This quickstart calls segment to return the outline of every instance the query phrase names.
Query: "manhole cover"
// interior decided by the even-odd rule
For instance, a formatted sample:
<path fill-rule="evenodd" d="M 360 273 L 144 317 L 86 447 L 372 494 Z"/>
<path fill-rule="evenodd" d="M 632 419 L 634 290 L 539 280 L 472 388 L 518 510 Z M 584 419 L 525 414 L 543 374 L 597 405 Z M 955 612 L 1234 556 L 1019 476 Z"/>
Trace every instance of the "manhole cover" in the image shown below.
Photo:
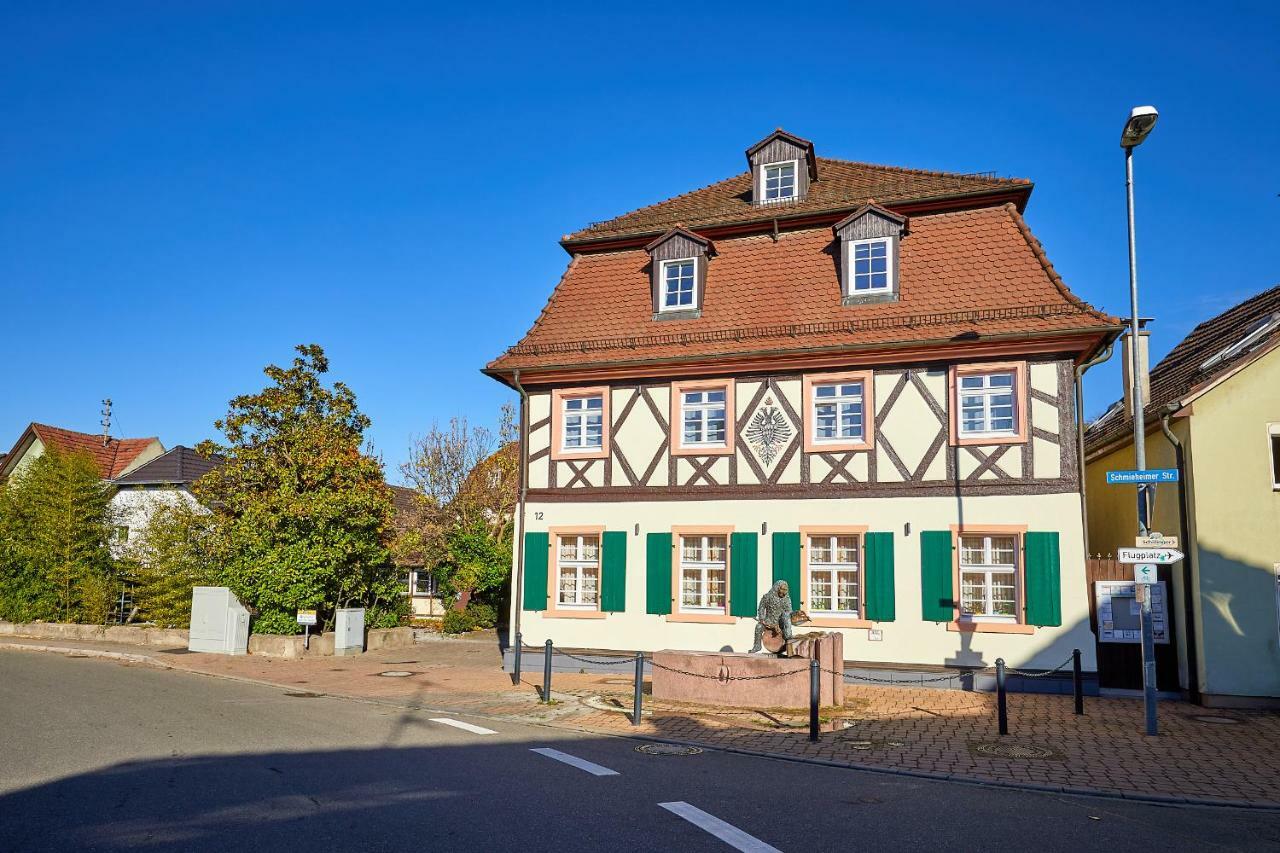
<path fill-rule="evenodd" d="M 1001 743 L 983 743 L 975 746 L 974 751 L 982 754 L 1008 758 L 1027 759 L 1037 759 L 1053 757 L 1055 753 L 1051 749 L 1039 746 Z"/>
<path fill-rule="evenodd" d="M 386 661 L 390 665 L 397 665 L 416 664 L 421 662 L 417 660 L 402 660 L 400 661 Z"/>
<path fill-rule="evenodd" d="M 1240 724 L 1242 721 L 1236 718 L 1218 715 L 1192 715 L 1190 719 L 1200 722 L 1214 724 L 1231 725 Z"/>
<path fill-rule="evenodd" d="M 603 683 L 610 684 L 620 684 L 631 685 L 634 683 L 632 679 L 605 679 Z"/>
<path fill-rule="evenodd" d="M 311 692 L 292 692 L 284 694 L 286 697 L 293 698 L 320 698 L 323 694 Z"/>
<path fill-rule="evenodd" d="M 857 750 L 871 750 L 874 744 L 870 741 L 848 741 L 847 746 L 852 749 Z"/>
<path fill-rule="evenodd" d="M 703 752 L 702 748 L 672 744 L 652 743 L 636 746 L 635 751 L 646 754 L 653 755 L 682 756 L 697 755 Z"/>
<path fill-rule="evenodd" d="M 410 677 L 413 673 L 409 671 L 397 670 L 392 670 L 388 671 L 384 671 L 377 674 L 382 677 L 397 678 Z"/>

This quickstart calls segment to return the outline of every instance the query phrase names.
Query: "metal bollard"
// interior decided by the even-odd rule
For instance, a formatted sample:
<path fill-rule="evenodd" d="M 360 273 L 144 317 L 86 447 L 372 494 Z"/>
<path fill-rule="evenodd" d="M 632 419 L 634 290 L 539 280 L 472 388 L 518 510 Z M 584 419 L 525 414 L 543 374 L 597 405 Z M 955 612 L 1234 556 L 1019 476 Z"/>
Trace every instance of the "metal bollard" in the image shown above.
<path fill-rule="evenodd" d="M 633 707 L 632 725 L 638 727 L 641 723 L 643 687 L 643 680 L 644 658 L 642 652 L 636 651 L 635 668 L 634 701 Z"/>
<path fill-rule="evenodd" d="M 1079 649 L 1073 649 L 1073 679 L 1074 701 L 1074 713 L 1077 715 L 1084 715 L 1084 701 L 1082 673 L 1081 653 Z"/>
<path fill-rule="evenodd" d="M 819 713 L 820 691 L 820 665 L 818 659 L 812 659 L 810 665 L 810 706 L 809 739 L 815 742 L 819 740 Z"/>
<path fill-rule="evenodd" d="M 1008 735 L 1005 663 L 1003 658 L 996 658 L 996 674 L 998 717 L 998 729 L 1001 736 Z"/>
<path fill-rule="evenodd" d="M 513 666 L 514 682 L 518 685 L 521 678 L 522 650 L 523 642 L 521 633 L 517 632 L 515 635 L 514 655 Z"/>
<path fill-rule="evenodd" d="M 553 645 L 552 640 L 548 639 L 545 642 L 544 677 L 543 682 L 542 702 L 548 702 L 551 700 L 551 689 L 552 667 Z"/>

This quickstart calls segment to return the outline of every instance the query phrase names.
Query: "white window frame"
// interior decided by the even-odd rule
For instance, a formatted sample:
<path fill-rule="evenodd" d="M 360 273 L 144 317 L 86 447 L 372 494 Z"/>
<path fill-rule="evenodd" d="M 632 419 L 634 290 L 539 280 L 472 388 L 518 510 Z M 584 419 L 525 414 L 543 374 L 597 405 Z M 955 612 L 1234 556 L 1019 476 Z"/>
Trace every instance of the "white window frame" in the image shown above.
<path fill-rule="evenodd" d="M 863 593 L 862 552 L 862 535 L 853 533 L 809 534 L 806 543 L 808 550 L 808 583 L 807 598 L 810 608 L 810 616 L 816 618 L 833 618 L 856 619 L 861 618 Z M 852 571 L 854 579 L 853 609 L 839 609 L 838 574 Z M 829 597 L 833 608 L 821 610 L 816 607 L 814 589 L 817 574 L 826 575 L 830 585 Z M 850 538 L 854 540 L 852 562 L 837 561 L 837 539 Z M 814 559 L 814 540 L 824 540 L 832 558 L 824 563 Z"/>
<path fill-rule="evenodd" d="M 893 236 L 886 236 L 845 241 L 845 296 L 877 295 L 895 292 L 896 275 L 896 242 Z M 856 289 L 857 274 L 855 262 L 856 248 L 869 245 L 882 242 L 885 246 L 885 285 L 878 287 L 874 286 L 862 289 Z M 868 276 L 873 275 L 869 271 Z"/>
<path fill-rule="evenodd" d="M 599 610 L 601 586 L 601 559 L 602 537 L 595 533 L 559 534 L 556 539 L 555 610 L 581 610 L 592 611 Z M 564 601 L 562 581 L 566 571 L 572 571 L 574 579 L 574 601 Z M 595 588 L 593 600 L 583 600 L 589 598 L 583 594 L 585 570 L 594 569 Z M 586 540 L 595 540 L 595 556 L 591 559 L 584 557 Z M 575 556 L 566 559 L 563 554 L 564 545 L 572 543 Z"/>
<path fill-rule="evenodd" d="M 866 385 L 864 380 L 859 378 L 842 381 L 826 381 L 813 383 L 811 390 L 812 442 L 817 445 L 860 443 L 865 441 L 867 429 Z M 819 418 L 818 407 L 833 404 L 836 408 L 836 435 L 822 438 L 819 433 Z M 857 434 L 848 436 L 842 435 L 842 407 L 856 403 L 861 406 L 860 416 Z M 837 389 L 837 394 L 832 397 L 819 397 L 819 389 L 833 387 Z M 840 392 L 841 387 L 858 385 L 857 395 L 845 395 Z"/>
<path fill-rule="evenodd" d="M 1268 440 L 1270 469 L 1269 474 L 1272 491 L 1280 491 L 1280 422 L 1268 423 Z"/>
<path fill-rule="evenodd" d="M 561 430 L 561 450 L 568 453 L 576 453 L 597 452 L 603 450 L 604 434 L 604 410 L 605 402 L 603 394 L 586 394 L 561 397 Z M 594 411 L 600 421 L 599 442 L 595 444 L 586 444 L 590 417 L 592 411 L 586 403 L 591 400 L 600 400 L 600 407 Z M 580 433 L 581 444 L 573 445 L 569 443 L 571 417 L 581 418 Z M 583 401 L 582 408 L 570 411 L 570 403 Z"/>
<path fill-rule="evenodd" d="M 799 161 L 795 159 L 767 163 L 761 165 L 759 175 L 759 197 L 762 204 L 774 204 L 792 201 L 798 199 L 799 187 Z M 780 168 L 788 165 L 792 166 L 792 179 L 791 194 L 787 196 L 780 196 L 772 199 L 767 197 L 768 170 L 772 168 Z M 779 183 L 781 187 L 781 177 Z"/>
<path fill-rule="evenodd" d="M 957 542 L 957 598 L 959 605 L 959 618 L 964 621 L 1013 624 L 1019 622 L 1022 600 L 1020 571 L 1021 536 L 1015 533 L 960 533 Z M 970 574 L 983 574 L 982 594 L 983 612 L 967 613 L 964 602 L 964 580 L 966 572 Z M 1013 589 L 1013 615 L 994 614 L 994 580 L 996 576 L 1007 576 Z M 1012 563 L 996 563 L 993 557 L 992 539 L 1012 539 Z M 982 540 L 982 563 L 965 563 L 965 540 Z"/>
<path fill-rule="evenodd" d="M 982 371 L 958 373 L 955 380 L 955 397 L 957 434 L 960 439 L 1019 436 L 1020 404 L 1019 371 L 1011 367 Z M 993 419 L 991 397 L 1007 394 L 1011 397 L 1011 427 L 1007 429 L 991 429 L 990 425 Z M 982 397 L 983 430 L 966 429 L 965 408 L 963 401 L 965 397 Z M 990 378 L 999 375 L 1009 375 L 1012 381 L 1008 387 L 993 387 L 989 385 Z M 963 387 L 964 379 L 982 378 L 984 383 L 981 389 L 967 389 Z"/>
<path fill-rule="evenodd" d="M 664 260 L 660 262 L 658 311 L 665 312 L 690 311 L 699 309 L 699 289 L 698 284 L 699 272 L 697 256 L 676 259 Z M 667 269 L 675 264 L 692 264 L 692 283 L 691 302 L 687 305 L 676 304 L 668 306 L 667 275 Z"/>
<path fill-rule="evenodd" d="M 439 597 L 438 581 L 431 572 L 424 570 L 414 570 L 410 571 L 409 588 L 410 596 L 421 598 L 435 598 Z M 420 578 L 425 578 L 428 582 L 429 592 L 421 592 L 418 588 L 418 582 Z"/>
<path fill-rule="evenodd" d="M 679 408 L 680 418 L 678 426 L 680 439 L 681 449 L 698 448 L 722 449 L 727 447 L 730 426 L 729 391 L 724 387 L 681 389 Z M 719 441 L 707 440 L 709 414 L 717 408 L 723 412 L 723 436 Z M 689 440 L 685 434 L 686 417 L 689 412 L 698 412 L 699 438 L 695 440 Z M 706 401 L 690 403 L 686 397 L 693 394 L 708 394 L 718 392 L 725 398 L 717 403 Z"/>
<path fill-rule="evenodd" d="M 729 538 L 727 534 L 680 534 L 679 539 L 679 568 L 678 577 L 679 613 L 725 615 L 728 611 L 728 583 Z M 685 575 L 686 571 L 698 571 L 697 584 L 698 604 L 685 604 Z M 719 572 L 721 579 L 721 596 L 723 603 L 719 605 L 711 604 L 711 575 Z M 686 559 L 685 543 L 697 539 L 699 559 Z M 723 558 L 719 560 L 709 559 L 711 551 L 711 540 L 721 540 Z"/>

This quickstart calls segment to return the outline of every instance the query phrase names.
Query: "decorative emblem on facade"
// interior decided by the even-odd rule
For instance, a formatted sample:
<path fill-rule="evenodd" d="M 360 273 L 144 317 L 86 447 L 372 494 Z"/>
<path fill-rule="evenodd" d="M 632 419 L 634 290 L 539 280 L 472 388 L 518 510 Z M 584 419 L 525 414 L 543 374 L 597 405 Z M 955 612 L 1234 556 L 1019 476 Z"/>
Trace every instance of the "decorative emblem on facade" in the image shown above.
<path fill-rule="evenodd" d="M 784 414 L 774 404 L 770 397 L 764 406 L 758 410 L 745 431 L 745 437 L 757 456 L 766 466 L 771 465 L 785 447 L 793 435 L 792 428 Z"/>

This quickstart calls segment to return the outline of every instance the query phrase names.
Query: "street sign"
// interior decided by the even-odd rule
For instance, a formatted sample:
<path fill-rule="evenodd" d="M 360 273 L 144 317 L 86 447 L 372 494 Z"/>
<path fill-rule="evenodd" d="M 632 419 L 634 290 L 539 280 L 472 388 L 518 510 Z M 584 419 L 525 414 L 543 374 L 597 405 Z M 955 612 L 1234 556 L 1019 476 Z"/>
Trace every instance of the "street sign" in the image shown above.
<path fill-rule="evenodd" d="M 317 624 L 317 616 L 315 610 L 297 610 L 296 622 L 300 625 L 313 626 Z"/>
<path fill-rule="evenodd" d="M 1117 555 L 1117 560 L 1122 563 L 1151 563 L 1159 565 L 1169 565 L 1181 561 L 1185 555 L 1179 550 L 1172 548 L 1119 548 Z"/>
<path fill-rule="evenodd" d="M 1175 536 L 1167 536 L 1158 532 L 1153 532 L 1146 536 L 1140 536 L 1135 537 L 1135 546 L 1141 548 L 1154 548 L 1177 549 L 1179 546 L 1179 539 Z"/>
<path fill-rule="evenodd" d="M 1136 584 L 1153 584 L 1158 581 L 1156 564 L 1150 563 L 1140 563 L 1134 565 L 1134 579 Z"/>
<path fill-rule="evenodd" d="M 1179 481 L 1178 469 L 1152 469 L 1143 471 L 1133 470 L 1106 471 L 1106 484 L 1144 484 L 1175 483 Z"/>

